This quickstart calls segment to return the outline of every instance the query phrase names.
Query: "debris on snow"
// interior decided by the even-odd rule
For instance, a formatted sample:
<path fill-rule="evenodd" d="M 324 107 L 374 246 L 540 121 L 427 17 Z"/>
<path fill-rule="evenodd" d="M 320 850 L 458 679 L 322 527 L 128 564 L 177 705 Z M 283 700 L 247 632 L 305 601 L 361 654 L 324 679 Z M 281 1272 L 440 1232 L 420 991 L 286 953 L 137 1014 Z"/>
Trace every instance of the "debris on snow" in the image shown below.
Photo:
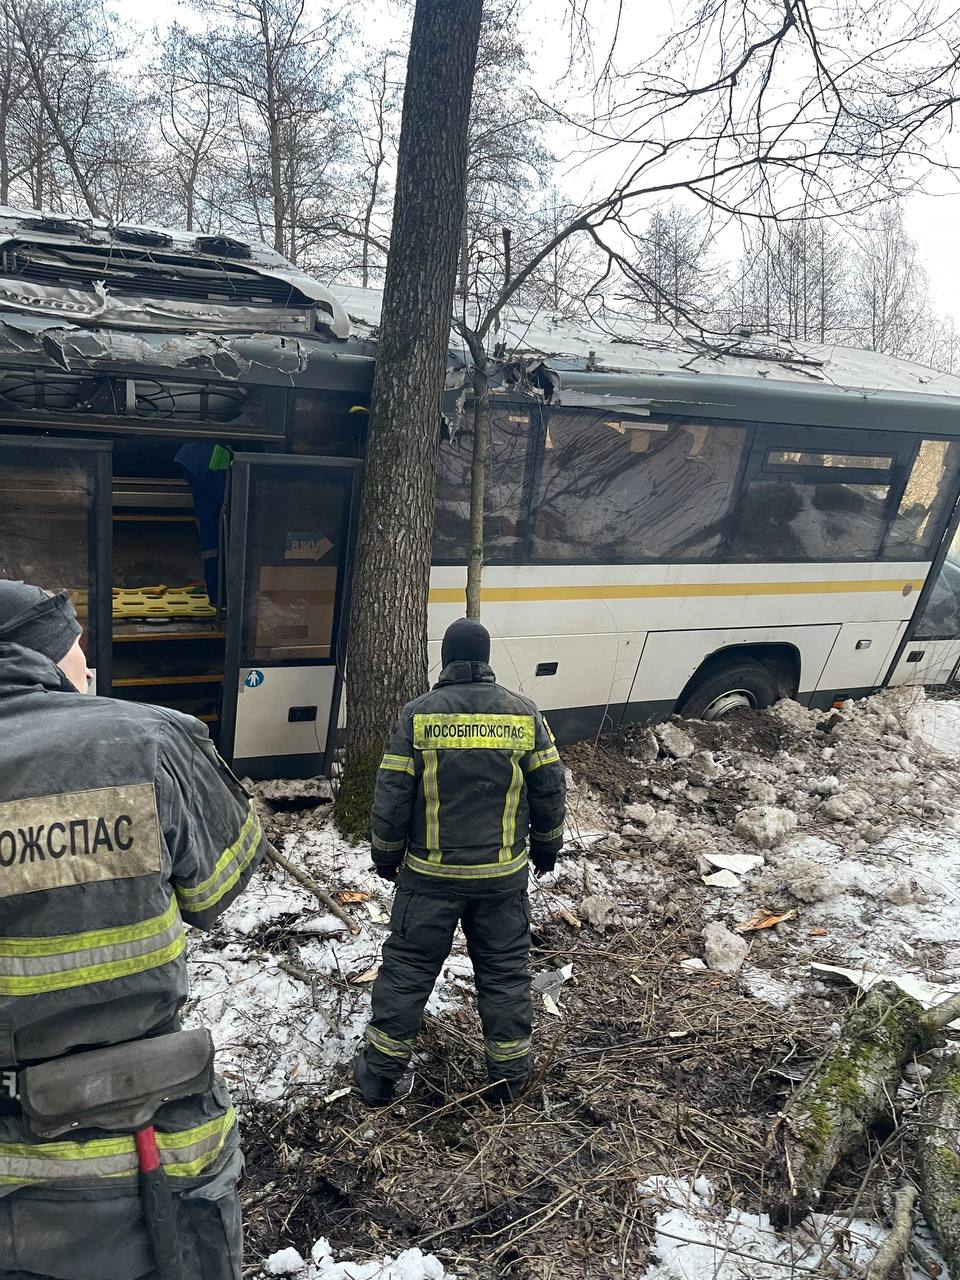
<path fill-rule="evenodd" d="M 772 805 L 762 805 L 745 810 L 738 814 L 734 824 L 735 831 L 745 839 L 750 841 L 759 848 L 774 848 L 796 829 L 798 822 L 797 815 L 794 811 Z"/>
<path fill-rule="evenodd" d="M 685 759 L 693 755 L 696 748 L 693 739 L 676 724 L 670 720 L 658 726 L 658 736 L 661 749 L 676 759 Z"/>
<path fill-rule="evenodd" d="M 762 931 L 773 927 L 781 923 L 796 917 L 797 911 L 792 909 L 778 913 L 772 913 L 760 908 L 749 919 L 734 926 L 735 931 L 739 933 Z"/>
<path fill-rule="evenodd" d="M 709 874 L 705 874 L 701 876 L 702 882 L 707 886 L 719 888 L 728 888 L 732 889 L 741 887 L 741 883 L 737 876 L 731 871 L 727 869 L 722 869 Z"/>
<path fill-rule="evenodd" d="M 722 924 L 715 920 L 706 925 L 703 931 L 705 961 L 710 969 L 727 974 L 736 973 L 742 966 L 750 949 L 747 942 L 739 935 L 730 931 Z"/>
<path fill-rule="evenodd" d="M 612 897 L 605 895 L 593 895 L 584 898 L 579 907 L 579 914 L 583 921 L 602 931 L 612 922 L 612 918 L 617 914 L 617 905 Z"/>
<path fill-rule="evenodd" d="M 720 854 L 707 852 L 702 855 L 707 862 L 720 869 L 724 869 L 739 875 L 743 875 L 764 865 L 764 859 L 762 855 L 748 854 Z"/>
<path fill-rule="evenodd" d="M 933 1009 L 960 994 L 960 984 L 945 985 L 932 983 L 909 975 L 896 973 L 883 974 L 864 969 L 857 970 L 825 964 L 813 963 L 810 967 L 811 971 L 819 976 L 840 977 L 867 992 L 879 983 L 890 982 L 927 1009 Z M 948 1024 L 951 1029 L 960 1030 L 960 1018 Z"/>

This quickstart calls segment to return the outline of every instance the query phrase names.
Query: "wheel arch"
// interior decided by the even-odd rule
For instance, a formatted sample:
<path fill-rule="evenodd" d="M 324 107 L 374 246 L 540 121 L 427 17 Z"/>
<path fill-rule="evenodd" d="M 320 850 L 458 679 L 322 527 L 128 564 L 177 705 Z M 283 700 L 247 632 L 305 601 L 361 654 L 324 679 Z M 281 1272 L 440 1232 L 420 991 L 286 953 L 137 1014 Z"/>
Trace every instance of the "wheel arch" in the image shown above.
<path fill-rule="evenodd" d="M 700 682 L 726 667 L 732 667 L 745 658 L 760 662 L 771 671 L 781 697 L 795 697 L 799 689 L 802 660 L 800 650 L 790 642 L 767 642 L 735 643 L 722 646 L 704 658 L 689 679 L 674 703 L 674 712 L 683 705 L 685 701 Z"/>

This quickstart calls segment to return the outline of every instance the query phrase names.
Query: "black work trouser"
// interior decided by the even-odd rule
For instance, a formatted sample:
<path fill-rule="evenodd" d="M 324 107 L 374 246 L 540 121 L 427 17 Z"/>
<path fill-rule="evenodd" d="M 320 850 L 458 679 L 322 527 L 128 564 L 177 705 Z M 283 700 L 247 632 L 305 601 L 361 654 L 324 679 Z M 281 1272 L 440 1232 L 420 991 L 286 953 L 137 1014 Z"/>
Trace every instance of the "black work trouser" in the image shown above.
<path fill-rule="evenodd" d="M 450 952 L 457 923 L 462 925 L 474 971 L 489 1079 L 521 1081 L 528 1075 L 532 1020 L 529 965 L 530 934 L 527 889 L 491 896 L 438 895 L 401 887 L 396 892 L 391 918 L 391 932 L 383 947 L 382 965 L 372 991 L 372 1018 L 366 1032 L 366 1061 L 371 1070 L 387 1080 L 397 1080 L 407 1065 L 425 1007 L 441 969 Z"/>

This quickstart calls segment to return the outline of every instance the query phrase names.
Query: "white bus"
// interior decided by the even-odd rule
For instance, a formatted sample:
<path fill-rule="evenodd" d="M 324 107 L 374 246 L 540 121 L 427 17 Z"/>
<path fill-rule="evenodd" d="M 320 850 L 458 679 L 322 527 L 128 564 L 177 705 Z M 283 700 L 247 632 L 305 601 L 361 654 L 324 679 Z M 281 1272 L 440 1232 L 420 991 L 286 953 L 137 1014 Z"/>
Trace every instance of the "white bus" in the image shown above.
<path fill-rule="evenodd" d="M 537 322 L 514 316 L 497 338 L 539 375 L 540 394 L 498 393 L 494 405 L 482 609 L 494 639 L 493 664 L 503 682 L 537 699 L 562 741 L 673 713 L 717 717 L 787 695 L 818 707 L 895 682 L 951 682 L 960 662 L 960 545 L 955 545 L 960 481 L 960 379 L 871 354 L 734 337 L 719 343 L 618 323 L 618 336 Z M 264 248 L 229 239 L 0 209 L 0 573 L 72 590 L 84 619 L 98 691 L 177 707 L 205 718 L 234 767 L 253 776 L 311 776 L 329 767 L 338 732 L 348 641 L 348 600 L 366 422 L 376 346 L 368 330 L 380 315 L 377 291 L 338 290 L 336 297 Z M 428 629 L 433 672 L 445 625 L 463 612 L 471 448 L 469 403 L 464 422 L 441 446 Z"/>
<path fill-rule="evenodd" d="M 527 321 L 514 326 L 560 377 L 558 402 L 543 405 L 499 404 L 494 413 L 482 610 L 494 639 L 493 665 L 502 679 L 545 707 L 560 738 L 578 739 L 622 724 L 681 714 L 712 719 L 786 695 L 820 708 L 894 683 L 949 683 L 960 665 L 960 541 L 956 517 L 960 477 L 960 379 L 870 353 L 737 338 L 724 343 L 724 354 L 664 332 L 639 334 L 645 344 L 614 343 L 568 329 L 539 330 Z M 429 627 L 433 659 L 445 625 L 462 610 L 470 439 L 468 429 L 441 450 Z"/>

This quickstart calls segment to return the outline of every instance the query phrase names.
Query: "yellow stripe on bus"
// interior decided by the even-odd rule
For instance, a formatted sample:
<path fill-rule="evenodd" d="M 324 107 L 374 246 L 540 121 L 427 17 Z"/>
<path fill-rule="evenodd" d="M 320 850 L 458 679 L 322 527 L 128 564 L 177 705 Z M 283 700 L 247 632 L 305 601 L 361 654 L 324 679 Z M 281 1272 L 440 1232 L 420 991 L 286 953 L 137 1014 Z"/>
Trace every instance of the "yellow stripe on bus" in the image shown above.
<path fill-rule="evenodd" d="M 719 583 L 614 584 L 592 586 L 563 585 L 549 586 L 486 587 L 481 590 L 482 600 L 489 602 L 524 602 L 539 601 L 706 597 L 718 597 L 897 592 L 902 594 L 905 588 L 919 591 L 924 584 L 922 579 L 908 580 L 855 580 Z M 429 593 L 429 602 L 434 604 L 463 603 L 463 587 L 451 588 L 432 588 Z"/>

